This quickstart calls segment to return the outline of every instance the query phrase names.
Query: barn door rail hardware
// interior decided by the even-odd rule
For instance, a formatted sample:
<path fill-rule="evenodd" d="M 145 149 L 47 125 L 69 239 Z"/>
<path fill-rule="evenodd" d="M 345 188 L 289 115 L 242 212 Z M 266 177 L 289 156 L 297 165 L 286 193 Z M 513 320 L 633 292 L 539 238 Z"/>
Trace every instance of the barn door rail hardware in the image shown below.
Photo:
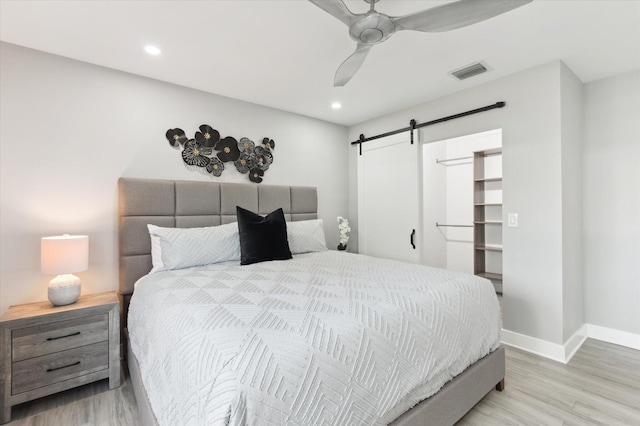
<path fill-rule="evenodd" d="M 365 138 L 364 134 L 360 134 L 358 141 L 351 142 L 351 145 L 359 145 L 359 155 L 362 155 L 362 144 L 370 141 L 389 136 L 409 131 L 411 132 L 411 144 L 413 144 L 413 130 L 436 124 L 482 112 L 504 107 L 507 104 L 503 101 L 499 101 L 494 104 L 468 111 L 444 117 L 424 123 L 417 124 L 415 119 L 410 120 L 410 125 L 407 127 L 395 130 L 377 135 Z"/>

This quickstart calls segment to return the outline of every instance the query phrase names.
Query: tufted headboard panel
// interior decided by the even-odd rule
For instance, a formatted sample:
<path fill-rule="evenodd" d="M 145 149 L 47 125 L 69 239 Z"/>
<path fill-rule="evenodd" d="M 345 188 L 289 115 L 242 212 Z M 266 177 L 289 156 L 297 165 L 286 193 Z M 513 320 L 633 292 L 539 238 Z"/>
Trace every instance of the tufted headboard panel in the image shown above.
<path fill-rule="evenodd" d="M 118 183 L 119 201 L 119 292 L 123 298 L 126 309 L 136 281 L 151 270 L 151 243 L 146 224 L 152 224 L 164 227 L 197 227 L 214 226 L 236 221 L 236 205 L 264 215 L 282 206 L 287 221 L 317 219 L 317 189 L 313 187 L 280 186 L 192 181 L 157 180 L 129 178 L 120 178 Z"/>

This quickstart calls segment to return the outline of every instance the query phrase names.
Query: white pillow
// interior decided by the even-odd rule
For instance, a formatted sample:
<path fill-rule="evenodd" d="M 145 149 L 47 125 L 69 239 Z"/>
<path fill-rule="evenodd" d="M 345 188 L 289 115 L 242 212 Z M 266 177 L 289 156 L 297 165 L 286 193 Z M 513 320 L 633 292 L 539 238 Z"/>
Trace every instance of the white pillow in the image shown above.
<path fill-rule="evenodd" d="M 322 219 L 302 221 L 287 222 L 287 233 L 290 250 L 292 254 L 299 254 L 311 252 L 327 251 L 323 223 Z"/>
<path fill-rule="evenodd" d="M 184 268 L 236 260 L 240 260 L 240 248 L 239 235 L 237 223 L 232 223 L 225 225 L 201 228 L 164 228 L 149 224 L 147 226 L 150 234 L 152 247 L 151 251 L 153 268 L 151 272 Z"/>
<path fill-rule="evenodd" d="M 148 224 L 147 226 L 149 230 L 151 242 L 152 268 L 150 272 L 151 273 L 158 271 L 165 270 L 164 266 L 162 262 L 162 254 L 160 242 L 160 238 L 152 233 L 152 230 L 159 229 L 161 228 L 154 225 Z"/>

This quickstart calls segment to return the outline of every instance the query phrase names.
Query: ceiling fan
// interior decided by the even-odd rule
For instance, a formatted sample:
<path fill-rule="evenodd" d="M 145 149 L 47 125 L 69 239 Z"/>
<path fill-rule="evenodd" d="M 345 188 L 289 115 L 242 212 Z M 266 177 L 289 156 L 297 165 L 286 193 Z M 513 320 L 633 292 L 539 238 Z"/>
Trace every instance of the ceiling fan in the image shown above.
<path fill-rule="evenodd" d="M 460 0 L 407 15 L 398 17 L 394 17 L 375 11 L 374 7 L 377 0 L 363 0 L 370 4 L 370 10 L 363 14 L 353 14 L 341 0 L 308 0 L 312 3 L 337 18 L 349 27 L 349 33 L 351 37 L 357 44 L 355 52 L 342 63 L 335 74 L 334 87 L 345 86 L 363 64 L 370 49 L 377 44 L 386 40 L 397 31 L 404 30 L 410 30 L 426 32 L 443 32 L 471 25 L 491 18 L 530 3 L 534 0 Z"/>

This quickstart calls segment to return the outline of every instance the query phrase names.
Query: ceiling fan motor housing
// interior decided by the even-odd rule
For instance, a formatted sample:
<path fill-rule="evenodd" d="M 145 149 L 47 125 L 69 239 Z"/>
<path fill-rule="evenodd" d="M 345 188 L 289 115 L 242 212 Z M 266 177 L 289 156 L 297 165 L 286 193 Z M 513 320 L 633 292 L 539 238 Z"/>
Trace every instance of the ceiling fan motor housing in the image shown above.
<path fill-rule="evenodd" d="M 390 17 L 384 14 L 376 12 L 370 12 L 365 16 L 352 24 L 349 29 L 349 33 L 352 39 L 358 43 L 361 43 L 373 45 L 384 41 L 390 37 L 395 31 L 395 26 Z"/>

